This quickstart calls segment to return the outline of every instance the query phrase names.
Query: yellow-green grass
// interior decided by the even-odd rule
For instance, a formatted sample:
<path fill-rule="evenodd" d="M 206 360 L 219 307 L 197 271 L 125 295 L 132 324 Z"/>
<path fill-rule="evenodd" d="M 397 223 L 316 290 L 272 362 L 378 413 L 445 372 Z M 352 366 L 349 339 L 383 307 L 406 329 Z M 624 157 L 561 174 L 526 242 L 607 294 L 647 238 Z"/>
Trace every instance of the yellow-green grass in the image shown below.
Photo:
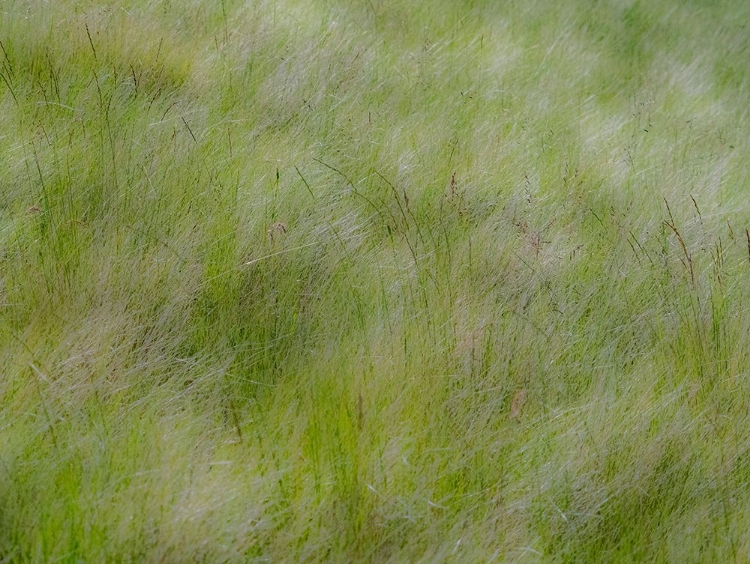
<path fill-rule="evenodd" d="M 750 381 L 750 136 L 750 5 L 740 0 L 718 2 L 401 0 L 279 1 L 142 0 L 101 2 L 5 0 L 0 12 L 0 562 L 402 562 L 579 561 L 738 562 L 750 560 Z"/>

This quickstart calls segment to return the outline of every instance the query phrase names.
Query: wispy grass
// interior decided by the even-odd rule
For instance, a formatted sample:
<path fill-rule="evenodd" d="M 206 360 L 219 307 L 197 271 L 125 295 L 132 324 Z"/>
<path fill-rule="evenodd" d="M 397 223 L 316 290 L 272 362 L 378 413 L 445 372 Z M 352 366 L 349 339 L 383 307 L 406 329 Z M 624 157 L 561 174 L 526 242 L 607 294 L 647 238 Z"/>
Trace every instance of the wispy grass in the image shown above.
<path fill-rule="evenodd" d="M 210 561 L 632 561 L 727 562 L 748 560 L 750 317 L 750 213 L 745 192 L 750 176 L 747 6 L 741 2 L 307 2 L 54 2 L 9 0 L 0 14 L 0 561 Z"/>

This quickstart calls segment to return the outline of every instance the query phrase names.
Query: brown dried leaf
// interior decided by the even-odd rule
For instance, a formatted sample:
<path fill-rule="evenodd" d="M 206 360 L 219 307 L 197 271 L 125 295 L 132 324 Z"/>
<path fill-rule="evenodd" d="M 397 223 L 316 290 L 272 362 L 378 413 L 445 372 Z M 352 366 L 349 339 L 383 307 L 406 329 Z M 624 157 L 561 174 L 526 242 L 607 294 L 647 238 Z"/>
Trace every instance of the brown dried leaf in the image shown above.
<path fill-rule="evenodd" d="M 513 420 L 516 420 L 520 417 L 522 408 L 523 408 L 526 402 L 527 396 L 527 391 L 524 387 L 514 394 L 512 399 L 511 406 L 510 415 Z"/>

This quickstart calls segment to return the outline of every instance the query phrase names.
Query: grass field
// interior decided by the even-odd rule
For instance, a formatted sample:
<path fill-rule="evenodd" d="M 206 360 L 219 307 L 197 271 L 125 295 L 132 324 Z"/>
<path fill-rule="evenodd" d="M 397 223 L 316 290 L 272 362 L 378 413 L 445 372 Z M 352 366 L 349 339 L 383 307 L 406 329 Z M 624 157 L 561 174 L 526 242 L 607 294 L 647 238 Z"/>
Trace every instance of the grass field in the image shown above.
<path fill-rule="evenodd" d="M 0 13 L 0 562 L 748 562 L 750 550 L 750 6 L 746 1 L 518 0 L 112 0 L 4 0 Z"/>

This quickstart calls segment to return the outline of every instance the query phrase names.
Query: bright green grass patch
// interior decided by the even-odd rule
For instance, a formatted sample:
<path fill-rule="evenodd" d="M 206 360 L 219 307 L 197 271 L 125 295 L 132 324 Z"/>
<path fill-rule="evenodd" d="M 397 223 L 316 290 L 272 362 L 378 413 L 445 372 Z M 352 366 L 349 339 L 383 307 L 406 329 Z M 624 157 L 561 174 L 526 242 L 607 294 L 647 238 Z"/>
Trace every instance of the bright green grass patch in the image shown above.
<path fill-rule="evenodd" d="M 633 561 L 726 562 L 748 560 L 750 445 L 747 380 L 750 369 L 750 210 L 745 192 L 750 184 L 748 7 L 742 2 L 573 2 L 187 1 L 54 2 L 10 0 L 0 11 L 0 561 L 246 562 L 261 561 Z"/>

